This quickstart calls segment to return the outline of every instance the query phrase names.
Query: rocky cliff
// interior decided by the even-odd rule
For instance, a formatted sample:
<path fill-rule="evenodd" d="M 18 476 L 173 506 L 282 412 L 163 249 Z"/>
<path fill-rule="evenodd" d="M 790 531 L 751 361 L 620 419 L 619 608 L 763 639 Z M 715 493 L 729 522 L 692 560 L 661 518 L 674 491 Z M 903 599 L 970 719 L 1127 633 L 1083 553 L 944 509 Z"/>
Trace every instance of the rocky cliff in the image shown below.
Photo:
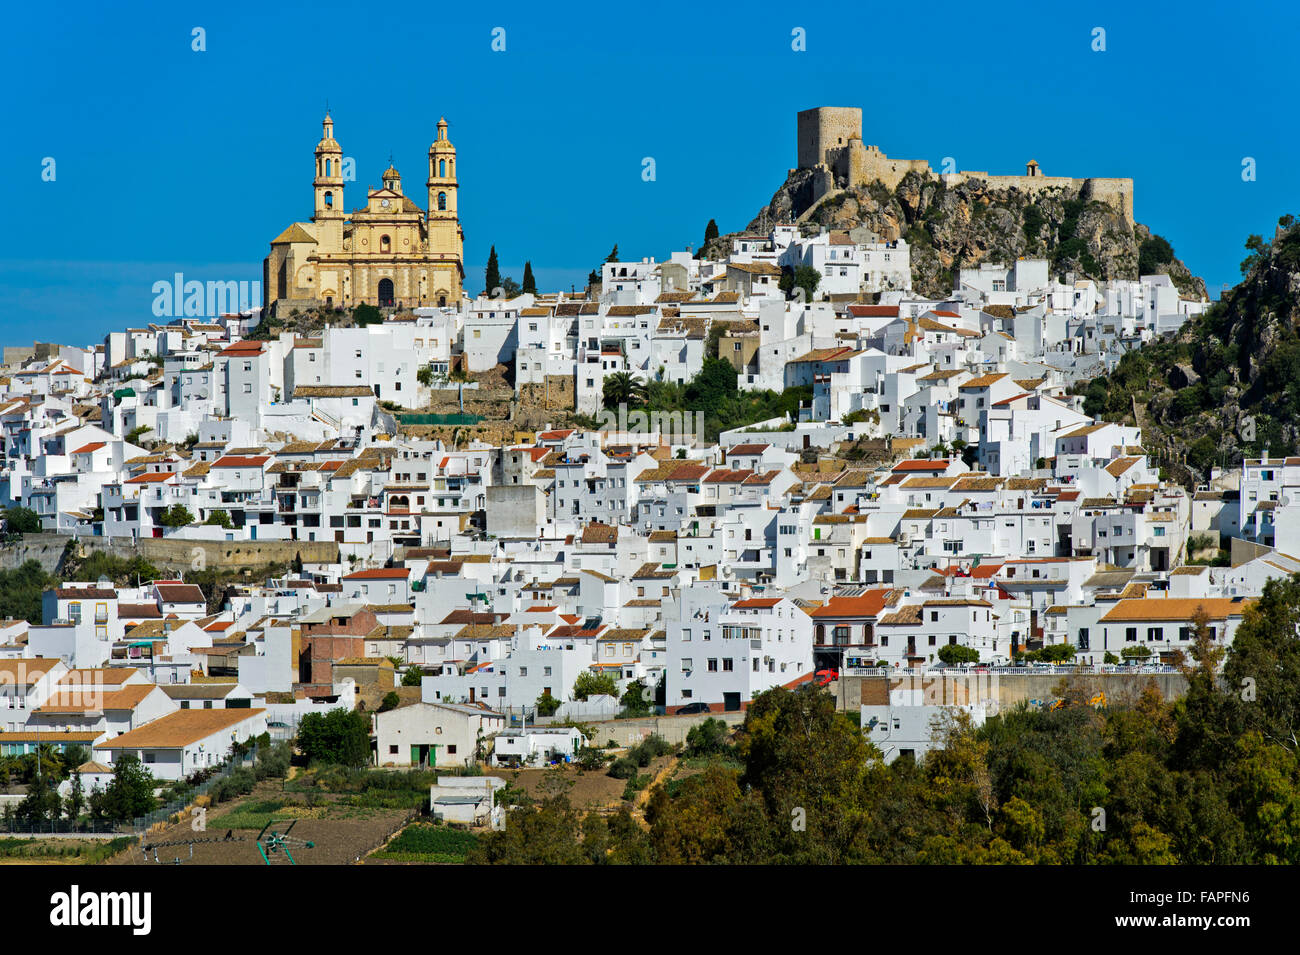
<path fill-rule="evenodd" d="M 826 229 L 868 228 L 885 241 L 903 238 L 910 244 L 914 289 L 935 298 L 952 291 L 955 271 L 984 262 L 1010 262 L 1021 256 L 1047 257 L 1057 275 L 1068 272 L 1100 280 L 1137 277 L 1140 269 L 1147 273 L 1168 273 L 1182 294 L 1199 298 L 1205 294 L 1204 283 L 1175 258 L 1169 245 L 1142 225 L 1130 225 L 1116 209 L 1077 190 L 1055 189 L 1032 194 L 1013 188 L 993 190 L 986 181 L 972 180 L 950 187 L 937 177 L 911 172 L 892 191 L 879 181 L 860 188 L 840 188 L 813 202 L 813 171 L 796 169 L 745 230 L 764 233 L 777 223 L 798 221 L 808 235 Z M 706 253 L 730 249 L 729 235 L 712 242 Z"/>
<path fill-rule="evenodd" d="M 1213 465 L 1228 466 L 1268 449 L 1270 456 L 1294 455 L 1300 447 L 1300 227 L 1290 215 L 1282 217 L 1272 243 L 1253 235 L 1246 244 L 1251 253 L 1243 264 L 1244 279 L 1202 315 L 1187 323 L 1173 341 L 1153 343 L 1125 356 L 1112 375 L 1095 379 L 1084 387 L 1087 412 L 1115 420 L 1136 420 L 1146 429 L 1146 444 L 1171 469 L 1171 475 L 1189 483 L 1204 479 Z"/>

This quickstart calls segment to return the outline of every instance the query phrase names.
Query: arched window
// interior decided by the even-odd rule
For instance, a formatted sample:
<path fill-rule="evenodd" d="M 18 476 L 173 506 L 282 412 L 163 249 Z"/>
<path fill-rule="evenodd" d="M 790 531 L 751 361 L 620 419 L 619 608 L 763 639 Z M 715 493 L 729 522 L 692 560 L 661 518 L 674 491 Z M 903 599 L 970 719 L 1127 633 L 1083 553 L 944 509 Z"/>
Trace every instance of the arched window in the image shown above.
<path fill-rule="evenodd" d="M 445 192 L 440 192 L 438 195 L 438 207 L 439 211 L 445 211 L 447 208 L 447 196 Z"/>
<path fill-rule="evenodd" d="M 328 158 L 325 161 L 325 176 L 329 177 L 332 173 L 332 160 Z"/>
<path fill-rule="evenodd" d="M 439 177 L 446 177 L 446 159 L 439 160 Z"/>
<path fill-rule="evenodd" d="M 324 195 L 324 204 L 326 208 L 333 208 L 333 199 L 331 191 L 327 191 Z"/>
<path fill-rule="evenodd" d="M 389 252 L 391 243 L 390 236 L 386 234 L 381 236 L 380 243 L 380 248 L 381 252 Z"/>

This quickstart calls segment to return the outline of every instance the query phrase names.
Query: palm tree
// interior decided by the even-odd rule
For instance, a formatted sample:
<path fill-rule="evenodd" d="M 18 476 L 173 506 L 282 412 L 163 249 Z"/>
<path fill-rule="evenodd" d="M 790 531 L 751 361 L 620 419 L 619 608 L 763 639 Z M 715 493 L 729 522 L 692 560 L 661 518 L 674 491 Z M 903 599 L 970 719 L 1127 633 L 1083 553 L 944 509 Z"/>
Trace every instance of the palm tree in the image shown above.
<path fill-rule="evenodd" d="M 647 388 L 645 383 L 628 372 L 617 372 L 610 375 L 604 380 L 602 392 L 603 403 L 606 408 L 615 409 L 621 404 L 625 404 L 630 408 L 638 407 L 644 404 L 647 396 Z"/>

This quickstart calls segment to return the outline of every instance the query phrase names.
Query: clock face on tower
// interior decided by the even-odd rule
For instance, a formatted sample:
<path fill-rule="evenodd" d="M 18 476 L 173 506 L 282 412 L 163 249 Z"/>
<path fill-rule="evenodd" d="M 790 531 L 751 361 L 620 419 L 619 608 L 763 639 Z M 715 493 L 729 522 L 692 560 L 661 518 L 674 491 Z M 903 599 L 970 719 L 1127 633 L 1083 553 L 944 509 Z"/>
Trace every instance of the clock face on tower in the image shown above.
<path fill-rule="evenodd" d="M 386 198 L 381 201 L 381 207 L 387 209 L 390 204 L 390 200 Z"/>

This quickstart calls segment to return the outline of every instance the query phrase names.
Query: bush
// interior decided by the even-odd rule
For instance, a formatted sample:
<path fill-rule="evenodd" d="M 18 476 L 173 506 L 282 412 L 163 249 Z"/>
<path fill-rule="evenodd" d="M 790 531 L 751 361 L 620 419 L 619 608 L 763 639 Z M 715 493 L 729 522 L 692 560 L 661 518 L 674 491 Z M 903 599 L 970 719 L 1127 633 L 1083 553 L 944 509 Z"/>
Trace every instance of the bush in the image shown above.
<path fill-rule="evenodd" d="M 637 761 L 629 757 L 621 757 L 615 760 L 608 771 L 609 776 L 616 779 L 630 779 L 636 775 L 638 767 Z"/>
<path fill-rule="evenodd" d="M 304 716 L 299 725 L 298 746 L 309 762 L 333 764 L 348 767 L 363 767 L 370 761 L 370 722 L 364 714 L 339 708 L 325 714 L 311 713 Z"/>
<path fill-rule="evenodd" d="M 3 509 L 3 515 L 5 522 L 5 527 L 8 532 L 21 534 L 32 533 L 39 533 L 42 529 L 42 523 L 35 511 L 29 508 L 18 506 Z"/>
<path fill-rule="evenodd" d="M 591 771 L 602 769 L 609 760 L 609 756 L 601 750 L 590 747 L 582 747 L 576 757 L 576 763 L 581 769 Z"/>
<path fill-rule="evenodd" d="M 272 745 L 260 747 L 253 771 L 257 780 L 268 778 L 283 778 L 287 776 L 291 762 L 291 746 L 286 742 L 279 742 Z"/>
<path fill-rule="evenodd" d="M 686 753 L 693 757 L 713 755 L 724 752 L 727 748 L 726 740 L 728 728 L 724 720 L 710 717 L 689 730 L 686 739 Z"/>
<path fill-rule="evenodd" d="M 594 695 L 616 695 L 617 690 L 616 681 L 613 675 L 608 673 L 595 673 L 589 670 L 581 672 L 576 679 L 573 689 L 573 695 L 576 700 L 585 701 Z"/>
<path fill-rule="evenodd" d="M 937 655 L 942 662 L 950 666 L 965 663 L 974 663 L 979 661 L 978 651 L 960 644 L 948 644 L 940 647 Z"/>
<path fill-rule="evenodd" d="M 160 525 L 167 527 L 183 527 L 194 523 L 195 518 L 186 506 L 179 504 L 175 504 L 166 510 L 160 518 Z"/>
<path fill-rule="evenodd" d="M 233 525 L 228 512 L 223 509 L 217 509 L 210 512 L 207 518 L 204 522 L 205 526 L 218 526 L 227 529 L 232 529 Z"/>
<path fill-rule="evenodd" d="M 257 782 L 257 778 L 253 770 L 245 767 L 236 769 L 213 785 L 209 792 L 212 802 L 216 804 L 227 801 L 252 792 Z"/>
<path fill-rule="evenodd" d="M 652 734 L 644 739 L 641 743 L 629 750 L 627 757 L 635 762 L 638 767 L 647 767 L 654 758 L 674 753 L 677 749 L 658 734 Z"/>

